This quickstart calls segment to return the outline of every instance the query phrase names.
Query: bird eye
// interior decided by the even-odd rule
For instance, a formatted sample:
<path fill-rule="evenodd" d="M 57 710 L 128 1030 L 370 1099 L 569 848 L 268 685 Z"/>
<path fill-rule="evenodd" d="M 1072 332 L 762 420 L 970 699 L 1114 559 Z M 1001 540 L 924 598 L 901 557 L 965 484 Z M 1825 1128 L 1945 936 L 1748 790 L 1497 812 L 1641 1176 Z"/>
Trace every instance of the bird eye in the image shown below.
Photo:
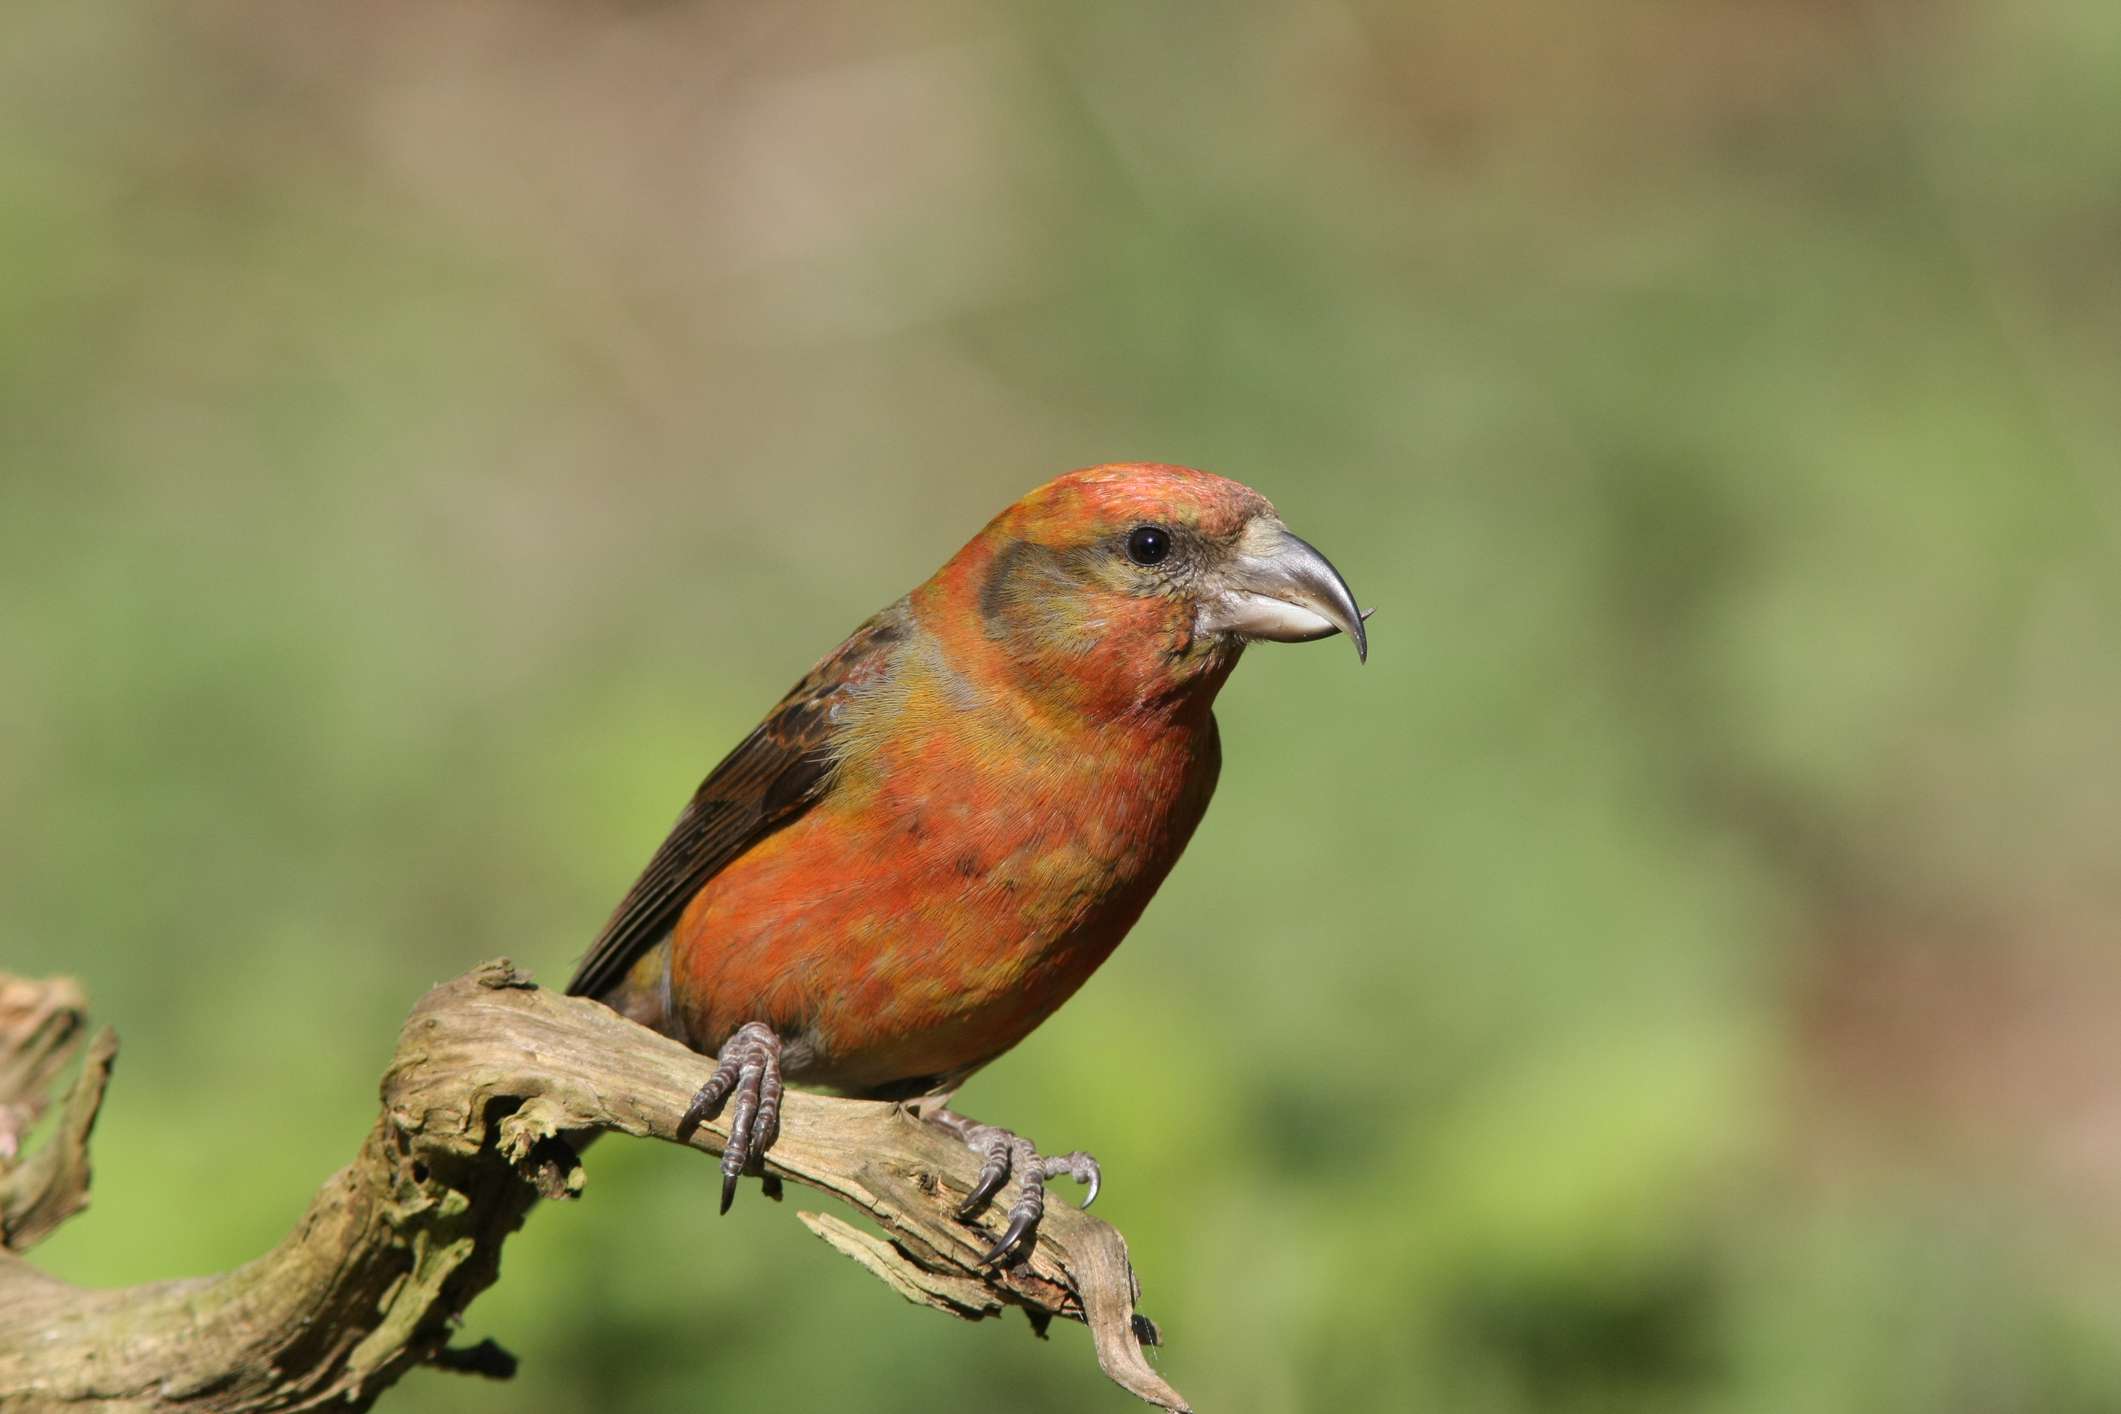
<path fill-rule="evenodd" d="M 1132 530 L 1127 541 L 1127 552 L 1131 560 L 1140 565 L 1154 565 L 1164 560 L 1171 550 L 1171 538 L 1169 532 L 1155 525 L 1141 525 Z"/>

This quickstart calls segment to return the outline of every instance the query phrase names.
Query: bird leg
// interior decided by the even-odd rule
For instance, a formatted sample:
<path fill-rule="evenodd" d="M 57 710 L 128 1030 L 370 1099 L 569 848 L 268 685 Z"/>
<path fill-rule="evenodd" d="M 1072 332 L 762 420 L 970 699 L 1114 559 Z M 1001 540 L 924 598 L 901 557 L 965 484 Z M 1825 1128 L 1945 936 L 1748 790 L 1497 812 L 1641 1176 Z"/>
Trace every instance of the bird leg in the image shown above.
<path fill-rule="evenodd" d="M 1007 1130 L 975 1121 L 943 1107 L 929 1112 L 925 1117 L 949 1131 L 982 1159 L 982 1168 L 974 1187 L 956 1216 L 968 1220 L 988 1204 L 1013 1174 L 1018 1182 L 1002 1238 L 978 1260 L 982 1264 L 996 1263 L 1033 1238 L 1044 1209 L 1045 1181 L 1066 1174 L 1089 1187 L 1082 1206 L 1087 1209 L 1099 1193 L 1100 1168 L 1093 1156 L 1081 1151 L 1051 1156 L 1040 1155 L 1031 1142 Z"/>
<path fill-rule="evenodd" d="M 680 1142 L 687 1142 L 703 1120 L 714 1115 L 728 1097 L 735 1096 L 721 1166 L 723 1178 L 720 1211 L 725 1214 L 730 1210 L 739 1176 L 769 1148 L 778 1136 L 783 1084 L 780 1062 L 782 1043 L 777 1033 L 763 1022 L 750 1022 L 739 1028 L 719 1050 L 717 1069 L 692 1100 L 675 1131 Z"/>

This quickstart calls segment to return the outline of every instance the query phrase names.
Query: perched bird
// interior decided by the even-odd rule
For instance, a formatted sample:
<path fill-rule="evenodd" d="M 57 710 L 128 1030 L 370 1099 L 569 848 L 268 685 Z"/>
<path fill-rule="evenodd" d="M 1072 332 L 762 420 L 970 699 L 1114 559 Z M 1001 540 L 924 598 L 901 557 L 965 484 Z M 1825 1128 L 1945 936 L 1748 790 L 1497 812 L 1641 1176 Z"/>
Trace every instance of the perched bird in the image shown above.
<path fill-rule="evenodd" d="M 739 1175 L 776 1139 L 784 1079 L 868 1098 L 904 1101 L 975 1149 L 983 1171 L 960 1216 L 972 1217 L 1015 1177 L 1006 1233 L 983 1260 L 1001 1261 L 1036 1231 L 1046 1179 L 1067 1173 L 1096 1191 L 1100 1170 L 1086 1153 L 1045 1156 L 1016 1134 L 957 1115 L 947 1101 L 964 1079 L 1020 1041 L 1080 987 L 1132 927 L 1199 824 L 1217 780 L 1221 754 L 1211 703 L 1250 640 L 1304 641 L 1344 632 L 1366 658 L 1365 616 L 1329 560 L 1285 528 L 1266 499 L 1243 484 L 1185 467 L 1123 463 L 1070 472 L 1007 508 L 923 585 L 868 620 L 806 676 L 708 776 L 582 961 L 569 987 L 720 1061 L 687 1113 L 688 1130 L 732 1101 L 721 1199 L 726 1213 Z"/>

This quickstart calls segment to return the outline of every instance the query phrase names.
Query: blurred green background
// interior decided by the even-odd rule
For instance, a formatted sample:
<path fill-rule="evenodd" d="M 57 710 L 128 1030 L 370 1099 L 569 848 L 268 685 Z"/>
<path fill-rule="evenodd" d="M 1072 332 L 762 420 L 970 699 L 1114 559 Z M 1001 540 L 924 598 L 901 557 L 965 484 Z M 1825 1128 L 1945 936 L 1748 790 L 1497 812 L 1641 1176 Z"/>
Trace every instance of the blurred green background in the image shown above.
<path fill-rule="evenodd" d="M 38 1254 L 68 1279 L 112 1284 L 226 1268 L 269 1247 L 364 1134 L 399 1019 L 427 985 L 502 953 L 559 982 L 702 773 L 814 659 L 1033 483 L 1102 459 L 1183 460 L 1257 484 L 1380 610 L 1367 670 L 1340 646 L 1256 650 L 1222 697 L 1227 769 L 1208 824 L 1128 945 L 1057 1019 L 966 1090 L 967 1110 L 1104 1160 L 1102 1213 L 1130 1235 L 1169 1376 L 1206 1410 L 2121 1411 L 2121 868 L 2121 558 L 2121 8 L 2106 0 L 1226 5 L 171 4 L 29 0 L 0 24 L 0 966 L 79 975 L 126 1046 L 99 1138 L 97 1205 Z M 585 1201 L 536 1213 L 467 1323 L 525 1357 L 512 1387 L 416 1372 L 385 1403 L 401 1411 L 735 1408 L 1122 1410 L 1078 1327 L 962 1326 L 900 1304 L 756 1195 L 717 1221 L 710 1165 L 680 1151 L 614 1142 L 593 1152 Z"/>

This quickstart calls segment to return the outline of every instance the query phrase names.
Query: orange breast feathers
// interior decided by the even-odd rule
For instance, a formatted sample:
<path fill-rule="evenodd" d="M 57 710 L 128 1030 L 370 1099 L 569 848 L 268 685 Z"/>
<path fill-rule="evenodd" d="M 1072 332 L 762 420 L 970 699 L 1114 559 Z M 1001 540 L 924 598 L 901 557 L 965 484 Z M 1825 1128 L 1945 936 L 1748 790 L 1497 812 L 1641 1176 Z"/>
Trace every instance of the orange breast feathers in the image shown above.
<path fill-rule="evenodd" d="M 686 907 L 671 938 L 670 1001 L 690 1045 L 711 1053 L 744 1022 L 765 1021 L 790 1040 L 784 1060 L 790 1078 L 861 1093 L 913 1088 L 958 1077 L 1010 1048 L 1075 992 L 1131 927 L 1201 821 L 1220 766 L 1209 684 L 1180 700 L 1114 713 L 1037 690 L 1056 675 L 1024 670 L 1023 647 L 956 602 L 992 577 L 969 569 L 961 584 L 941 575 L 910 600 L 908 626 L 883 671 L 835 709 L 833 785 L 813 808 L 730 863 Z"/>

